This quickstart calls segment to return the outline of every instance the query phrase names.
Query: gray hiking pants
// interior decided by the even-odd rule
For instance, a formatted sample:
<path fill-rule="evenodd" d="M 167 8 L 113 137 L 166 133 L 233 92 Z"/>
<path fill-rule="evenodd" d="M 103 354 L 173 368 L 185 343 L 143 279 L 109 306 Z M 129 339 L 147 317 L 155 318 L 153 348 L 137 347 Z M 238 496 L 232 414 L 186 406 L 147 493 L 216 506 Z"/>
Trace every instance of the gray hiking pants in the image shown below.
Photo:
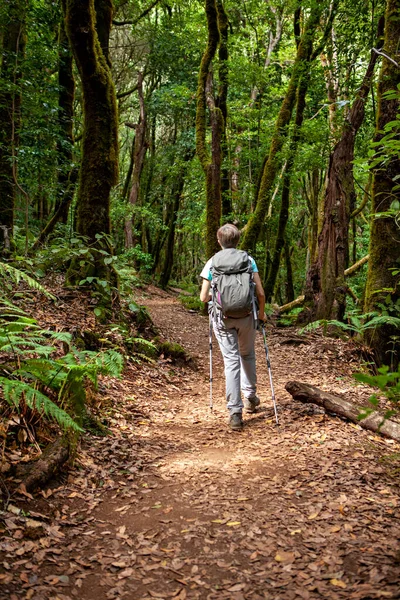
<path fill-rule="evenodd" d="M 224 319 L 221 325 L 213 324 L 215 336 L 218 342 L 224 361 L 226 385 L 226 391 L 227 407 L 231 415 L 242 412 L 243 404 L 241 396 L 241 390 L 246 398 L 251 398 L 255 396 L 256 392 L 256 377 L 255 344 L 256 329 L 254 327 L 254 319 L 252 314 L 246 317 L 238 319 L 228 318 Z"/>

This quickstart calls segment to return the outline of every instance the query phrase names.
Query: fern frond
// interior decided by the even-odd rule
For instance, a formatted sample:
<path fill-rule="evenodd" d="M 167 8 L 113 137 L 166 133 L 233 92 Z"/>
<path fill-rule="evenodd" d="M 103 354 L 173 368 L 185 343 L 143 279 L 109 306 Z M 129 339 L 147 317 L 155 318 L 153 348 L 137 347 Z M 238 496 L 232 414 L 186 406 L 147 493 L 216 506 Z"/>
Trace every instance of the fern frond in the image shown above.
<path fill-rule="evenodd" d="M 12 406 L 18 407 L 23 397 L 26 403 L 29 407 L 45 414 L 56 421 L 63 429 L 72 429 L 76 431 L 82 432 L 83 430 L 71 417 L 67 412 L 58 406 L 47 396 L 34 388 L 27 383 L 17 380 L 8 379 L 4 377 L 0 377 L 0 385 L 3 389 L 5 399 Z"/>
<path fill-rule="evenodd" d="M 122 355 L 114 349 L 109 349 L 96 356 L 95 363 L 99 370 L 99 373 L 113 377 L 118 377 L 120 376 L 124 366 L 124 360 Z"/>
<path fill-rule="evenodd" d="M 400 318 L 395 317 L 387 315 L 380 315 L 382 316 L 377 316 L 373 318 L 364 325 L 364 329 L 369 329 L 385 325 L 392 326 L 400 328 Z"/>
<path fill-rule="evenodd" d="M 156 362 L 155 359 L 152 358 L 146 355 L 139 352 L 135 352 L 133 357 L 132 357 L 134 360 L 134 362 L 139 362 L 141 361 L 153 364 Z M 141 359 L 140 360 L 136 360 L 139 359 Z"/>
<path fill-rule="evenodd" d="M 28 284 L 31 288 L 39 291 L 49 298 L 55 301 L 55 296 L 46 290 L 47 289 L 34 279 L 22 271 L 10 265 L 0 261 L 0 277 L 7 277 L 13 281 L 17 285 L 22 281 Z"/>
<path fill-rule="evenodd" d="M 83 366 L 75 366 L 70 368 L 59 393 L 59 400 L 61 404 L 67 402 L 71 407 L 72 405 L 73 413 L 80 419 L 82 418 L 85 410 L 86 391 L 84 385 L 85 378 L 89 375 Z"/>

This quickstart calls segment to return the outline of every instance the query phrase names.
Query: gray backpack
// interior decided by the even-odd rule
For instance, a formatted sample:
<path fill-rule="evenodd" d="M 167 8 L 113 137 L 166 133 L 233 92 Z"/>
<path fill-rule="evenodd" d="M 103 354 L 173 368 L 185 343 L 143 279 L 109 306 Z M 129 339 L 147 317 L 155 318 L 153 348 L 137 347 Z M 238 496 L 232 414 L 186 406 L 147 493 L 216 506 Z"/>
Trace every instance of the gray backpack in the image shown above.
<path fill-rule="evenodd" d="M 253 275 L 252 264 L 249 256 L 246 252 L 232 248 L 222 250 L 213 256 L 210 269 L 212 277 L 211 285 L 212 295 L 212 307 L 214 319 L 219 320 L 223 317 L 240 318 L 246 316 L 251 313 L 255 313 L 255 284 L 253 280 Z"/>

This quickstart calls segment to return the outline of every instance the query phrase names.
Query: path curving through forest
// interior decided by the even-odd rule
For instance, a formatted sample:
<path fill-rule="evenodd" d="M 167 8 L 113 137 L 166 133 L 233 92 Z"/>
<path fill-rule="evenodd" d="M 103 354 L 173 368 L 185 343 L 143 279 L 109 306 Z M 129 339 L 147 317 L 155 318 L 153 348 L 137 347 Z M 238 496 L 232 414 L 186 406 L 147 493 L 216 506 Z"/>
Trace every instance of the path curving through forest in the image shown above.
<path fill-rule="evenodd" d="M 291 331 L 269 329 L 269 343 L 281 426 L 276 428 L 261 337 L 257 341 L 260 411 L 246 417 L 243 433 L 227 429 L 222 362 L 215 344 L 214 358 L 214 412 L 208 409 L 208 319 L 184 309 L 174 295 L 152 288 L 136 299 L 146 305 L 162 335 L 185 346 L 198 368 L 182 367 L 163 357 L 157 365 L 130 365 L 124 380 L 107 382 L 102 393 L 108 406 L 113 437 L 96 437 L 84 442 L 80 458 L 66 481 L 42 493 L 46 498 L 26 499 L 26 506 L 43 529 L 38 535 L 13 537 L 2 544 L 3 575 L 0 598 L 109 600 L 113 599 L 148 600 L 152 598 L 260 600 L 400 598 L 399 491 L 389 458 L 399 447 L 337 418 L 325 416 L 320 409 L 294 402 L 283 388 L 288 379 L 299 379 L 359 401 L 368 395 L 367 389 L 355 386 L 350 376 L 356 361 L 344 343 L 313 336 L 302 342 Z"/>

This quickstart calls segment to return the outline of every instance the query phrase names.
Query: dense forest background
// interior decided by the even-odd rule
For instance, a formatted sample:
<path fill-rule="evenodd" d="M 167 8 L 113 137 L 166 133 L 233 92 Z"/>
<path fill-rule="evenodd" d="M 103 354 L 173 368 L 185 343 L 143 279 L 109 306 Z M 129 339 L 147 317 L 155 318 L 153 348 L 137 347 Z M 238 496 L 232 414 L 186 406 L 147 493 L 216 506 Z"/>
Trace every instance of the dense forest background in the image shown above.
<path fill-rule="evenodd" d="M 117 296 L 142 279 L 155 281 L 161 286 L 178 285 L 196 293 L 201 265 L 217 249 L 215 234 L 221 222 L 234 222 L 243 230 L 241 247 L 252 253 L 258 263 L 268 301 L 289 315 L 286 322 L 328 324 L 358 334 L 373 350 L 376 364 L 398 368 L 400 243 L 399 20 L 399 0 L 305 1 L 235 0 L 141 0 L 62 0 L 6 0 L 0 7 L 1 78 L 0 85 L 0 186 L 2 277 L 16 278 L 25 272 L 39 281 L 54 272 L 66 273 L 66 284 L 93 289 L 96 317 L 105 319 Z"/>

